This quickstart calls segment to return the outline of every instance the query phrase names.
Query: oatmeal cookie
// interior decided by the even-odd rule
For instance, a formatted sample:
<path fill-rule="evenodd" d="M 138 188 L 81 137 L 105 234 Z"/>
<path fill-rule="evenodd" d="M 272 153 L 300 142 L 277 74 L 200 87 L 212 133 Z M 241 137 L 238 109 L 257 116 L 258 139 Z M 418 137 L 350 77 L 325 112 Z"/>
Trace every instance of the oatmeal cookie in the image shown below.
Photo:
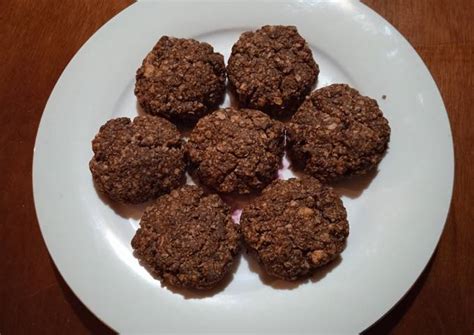
<path fill-rule="evenodd" d="M 254 202 L 244 208 L 240 219 L 240 223 L 244 238 L 248 246 L 255 251 L 262 265 L 270 275 L 287 280 L 294 280 L 309 275 L 317 268 L 322 266 L 335 259 L 343 250 L 349 230 L 346 211 L 341 200 L 330 187 L 325 186 L 315 179 L 310 177 L 305 177 L 301 179 L 277 180 L 264 189 L 261 196 Z"/>
<path fill-rule="evenodd" d="M 214 51 L 211 45 L 191 39 L 185 39 L 163 36 L 143 61 L 142 66 L 137 70 L 135 92 L 140 105 L 146 113 L 163 117 L 174 121 L 185 122 L 193 122 L 214 109 L 223 99 L 225 92 L 225 83 L 226 79 L 224 59 L 222 55 Z"/>
<path fill-rule="evenodd" d="M 272 120 L 267 114 L 256 110 L 227 108 L 217 111 L 201 119 L 193 130 L 186 146 L 191 168 L 203 184 L 214 189 L 219 192 L 226 193 L 246 194 L 262 189 L 277 177 L 277 172 L 280 165 L 284 149 L 284 126 L 278 121 Z"/>
<path fill-rule="evenodd" d="M 165 119 L 149 116 L 138 116 L 132 121 L 125 117 L 110 120 L 100 128 L 99 132 L 92 141 L 92 147 L 94 155 L 89 164 L 97 188 L 112 199 L 120 202 L 135 203 L 145 202 L 184 184 L 185 180 L 185 167 L 184 144 L 176 127 Z"/>
<path fill-rule="evenodd" d="M 217 194 L 207 195 L 197 186 L 187 185 L 159 198 L 156 203 L 147 208 L 141 220 L 139 228 L 131 243 L 140 261 L 157 276 L 173 286 L 200 289 L 207 289 L 218 284 L 230 270 L 235 257 L 239 250 L 240 233 L 239 226 L 232 221 L 229 206 L 224 203 Z"/>
<path fill-rule="evenodd" d="M 241 107 L 251 108 L 261 110 L 273 116 L 281 116 L 293 113 L 316 82 L 319 72 L 319 68 L 313 58 L 311 50 L 306 42 L 299 34 L 295 26 L 271 26 L 267 25 L 254 32 L 252 31 L 243 33 L 233 47 L 227 68 L 230 84 L 237 96 Z"/>
<path fill-rule="evenodd" d="M 287 126 L 287 148 L 293 164 L 297 167 L 303 168 L 305 172 L 322 181 L 333 181 L 347 176 L 364 174 L 376 167 L 383 157 L 387 149 L 390 137 L 390 128 L 387 120 L 375 100 L 362 95 L 356 90 L 344 84 L 334 84 L 315 91 L 308 97 L 295 114 Z"/>

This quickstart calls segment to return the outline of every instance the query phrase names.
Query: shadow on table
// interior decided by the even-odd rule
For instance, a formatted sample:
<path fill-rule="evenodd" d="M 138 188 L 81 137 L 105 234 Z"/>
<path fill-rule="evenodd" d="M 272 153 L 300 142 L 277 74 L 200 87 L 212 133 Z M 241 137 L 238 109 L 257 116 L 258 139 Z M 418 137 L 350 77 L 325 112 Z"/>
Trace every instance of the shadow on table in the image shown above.
<path fill-rule="evenodd" d="M 65 281 L 62 277 L 54 264 L 50 258 L 51 263 L 53 264 L 54 274 L 57 279 L 59 286 L 63 293 L 65 299 L 70 305 L 80 321 L 88 330 L 90 334 L 99 334 L 103 335 L 116 334 L 116 332 L 110 328 L 95 316 L 76 296 L 69 287 Z"/>
<path fill-rule="evenodd" d="M 364 335 L 387 334 L 397 325 L 403 316 L 411 306 L 425 283 L 428 276 L 431 270 L 435 253 L 419 278 L 403 298 L 388 312 L 374 324 L 363 332 Z M 101 321 L 79 300 L 68 286 L 58 271 L 51 259 L 50 260 L 53 266 L 55 276 L 67 302 L 72 306 L 74 312 L 83 325 L 88 329 L 91 334 L 115 334 L 115 332 Z M 261 278 L 264 283 L 278 289 L 291 289 L 297 287 L 300 283 L 296 283 L 296 285 L 287 285 L 287 282 L 271 278 L 267 278 L 264 274 Z M 262 271 L 256 260 L 244 251 L 242 256 L 247 259 L 252 270 L 260 275 Z M 234 265 L 234 268 L 229 277 L 223 280 L 223 289 L 206 296 L 211 296 L 223 290 L 232 279 L 233 274 L 238 267 L 240 260 L 239 256 Z M 206 297 L 205 293 L 185 292 L 179 292 L 178 289 L 175 293 L 181 294 L 189 299 Z M 314 275 L 314 281 L 321 279 L 331 270 L 327 268 L 325 272 Z M 332 265 L 331 269 L 335 267 L 340 260 L 335 260 Z M 306 279 L 306 281 L 313 280 L 312 276 L 311 279 Z M 283 286 L 281 282 L 286 283 Z"/>
<path fill-rule="evenodd" d="M 387 334 L 391 332 L 410 308 L 424 285 L 432 267 L 433 260 L 435 257 L 437 251 L 435 251 L 427 265 L 420 276 L 414 284 L 399 302 L 394 306 L 374 324 L 361 333 L 363 335 L 368 335 Z"/>

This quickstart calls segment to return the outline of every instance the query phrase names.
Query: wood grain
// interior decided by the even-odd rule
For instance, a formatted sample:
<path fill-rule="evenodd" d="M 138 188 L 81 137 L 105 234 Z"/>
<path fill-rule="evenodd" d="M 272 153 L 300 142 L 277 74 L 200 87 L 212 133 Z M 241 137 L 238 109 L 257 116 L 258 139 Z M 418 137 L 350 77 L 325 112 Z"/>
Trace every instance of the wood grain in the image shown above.
<path fill-rule="evenodd" d="M 424 274 L 405 299 L 388 315 L 366 333 L 375 334 L 391 331 L 397 334 L 472 334 L 474 330 L 474 210 L 472 202 L 474 198 L 474 112 L 474 21 L 472 17 L 474 10 L 474 1 L 450 0 L 425 1 L 395 0 L 388 1 L 367 0 L 363 1 L 393 24 L 411 43 L 426 63 L 441 92 L 450 120 L 453 134 L 456 163 L 454 192 L 449 217 L 437 250 Z"/>
<path fill-rule="evenodd" d="M 44 0 L 1 0 L 0 5 L 0 164 L 0 213 L 3 220 L 0 224 L 0 334 L 48 333 L 55 334 L 114 333 L 95 317 L 74 295 L 62 279 L 51 260 L 42 239 L 36 219 L 32 195 L 31 170 L 34 141 L 42 111 L 55 83 L 68 62 L 86 40 L 104 23 L 131 3 L 127 0 L 96 1 L 92 0 L 60 1 Z M 365 333 L 370 334 L 445 334 L 469 334 L 474 332 L 474 205 L 474 110 L 474 2 L 470 0 L 365 0 L 364 2 L 394 25 L 412 44 L 425 61 L 440 89 L 449 114 L 455 143 L 456 173 L 454 192 L 450 214 L 438 248 L 426 270 L 404 299 L 390 312 Z"/>
<path fill-rule="evenodd" d="M 121 10 L 127 7 L 132 1 L 115 0 L 105 1 L 85 1 L 1 0 L 0 5 L 0 121 L 0 216 L 3 220 L 0 224 L 0 334 L 64 334 L 105 333 L 112 332 L 84 307 L 63 281 L 51 261 L 40 233 L 33 204 L 31 167 L 34 142 L 42 111 L 51 92 L 61 73 L 75 53 L 98 28 Z"/>

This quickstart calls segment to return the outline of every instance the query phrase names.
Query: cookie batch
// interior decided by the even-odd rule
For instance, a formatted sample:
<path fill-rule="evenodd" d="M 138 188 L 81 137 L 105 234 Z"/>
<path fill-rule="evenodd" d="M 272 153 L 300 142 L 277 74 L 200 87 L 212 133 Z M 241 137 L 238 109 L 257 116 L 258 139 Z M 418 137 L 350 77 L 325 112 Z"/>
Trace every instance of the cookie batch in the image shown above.
<path fill-rule="evenodd" d="M 368 173 L 376 168 L 386 152 L 390 138 L 390 127 L 376 101 L 344 83 L 334 84 L 314 90 L 320 69 L 308 44 L 294 26 L 267 26 L 254 31 L 244 32 L 233 46 L 226 67 L 223 57 L 210 44 L 192 39 L 163 36 L 146 56 L 136 73 L 135 96 L 145 116 L 136 116 L 133 120 L 123 117 L 109 120 L 101 127 L 92 142 L 93 155 L 89 167 L 97 190 L 114 201 L 127 204 L 151 202 L 141 218 L 140 225 L 131 242 L 134 253 L 142 265 L 157 278 L 172 286 L 196 289 L 208 289 L 217 285 L 229 273 L 241 249 L 251 252 L 268 275 L 290 281 L 310 276 L 319 268 L 333 261 L 343 251 L 349 232 L 346 208 L 329 183 Z M 292 170 L 300 172 L 300 177 L 282 181 L 278 176 L 285 150 L 290 159 Z M 250 195 L 251 200 L 243 206 L 239 222 L 235 222 L 228 198 Z M 226 93 L 226 77 L 229 90 L 235 96 L 236 104 L 227 108 L 220 107 Z M 193 128 L 186 139 L 178 130 L 182 124 Z M 197 185 L 185 185 L 187 172 Z"/>

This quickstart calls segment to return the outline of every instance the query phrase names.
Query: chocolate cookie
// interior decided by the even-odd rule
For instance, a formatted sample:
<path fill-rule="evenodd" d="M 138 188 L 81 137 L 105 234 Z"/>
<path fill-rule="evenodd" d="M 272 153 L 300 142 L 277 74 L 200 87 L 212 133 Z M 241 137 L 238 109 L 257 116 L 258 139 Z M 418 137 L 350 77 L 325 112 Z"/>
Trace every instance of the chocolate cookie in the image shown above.
<path fill-rule="evenodd" d="M 387 149 L 390 137 L 390 127 L 376 101 L 368 97 L 360 95 L 358 91 L 344 84 L 334 84 L 315 91 L 307 98 L 292 118 L 287 127 L 287 147 L 293 164 L 304 169 L 305 172 L 323 181 L 331 181 L 346 176 L 363 174 L 375 168 L 382 158 Z"/>
<path fill-rule="evenodd" d="M 114 200 L 122 202 L 137 203 L 143 202 L 158 196 L 184 184 L 185 180 L 185 162 L 183 142 L 176 127 L 168 121 L 159 117 L 145 116 L 139 116 L 132 121 L 128 118 L 124 117 L 111 120 L 101 127 L 99 132 L 92 141 L 92 147 L 94 155 L 89 164 L 97 188 Z"/>
<path fill-rule="evenodd" d="M 315 179 L 308 177 L 301 179 L 277 180 L 264 189 L 261 196 L 253 203 L 243 209 L 240 224 L 247 245 L 256 252 L 261 263 L 269 274 L 285 280 L 295 280 L 310 274 L 317 268 L 335 259 L 343 250 L 349 230 L 345 209 L 341 200 L 330 187 L 325 186 Z"/>
<path fill-rule="evenodd" d="M 191 163 L 191 168 L 203 184 L 223 193 L 230 193 L 245 194 L 262 189 L 275 178 L 281 161 L 284 149 L 284 129 L 282 124 L 278 121 L 273 120 L 265 114 L 259 111 L 247 109 L 238 110 L 231 108 L 225 108 L 217 111 L 201 119 L 191 133 L 187 146 L 187 154 Z"/>
<path fill-rule="evenodd" d="M 223 56 L 215 52 L 211 45 L 191 39 L 182 39 L 163 36 L 145 58 L 141 67 L 137 70 L 135 92 L 139 103 L 146 113 L 161 116 L 172 120 L 186 122 L 193 122 L 214 109 L 222 100 L 225 93 L 225 68 Z"/>
<path fill-rule="evenodd" d="M 172 285 L 182 287 L 201 289 L 207 289 L 217 284 L 229 272 L 233 261 L 238 252 L 240 236 L 239 226 L 232 221 L 229 207 L 222 201 L 218 195 L 205 195 L 201 189 L 195 186 L 187 185 L 159 198 L 156 203 L 147 208 L 141 220 L 139 228 L 131 243 L 142 263 L 157 276 Z"/>
<path fill-rule="evenodd" d="M 241 106 L 260 110 L 275 116 L 293 113 L 304 98 L 310 91 L 317 79 L 319 68 L 313 58 L 312 53 L 307 43 L 299 34 L 295 26 L 271 26 L 267 25 L 256 31 L 243 33 L 233 47 L 227 66 L 228 75 L 231 85 L 237 96 Z"/>

